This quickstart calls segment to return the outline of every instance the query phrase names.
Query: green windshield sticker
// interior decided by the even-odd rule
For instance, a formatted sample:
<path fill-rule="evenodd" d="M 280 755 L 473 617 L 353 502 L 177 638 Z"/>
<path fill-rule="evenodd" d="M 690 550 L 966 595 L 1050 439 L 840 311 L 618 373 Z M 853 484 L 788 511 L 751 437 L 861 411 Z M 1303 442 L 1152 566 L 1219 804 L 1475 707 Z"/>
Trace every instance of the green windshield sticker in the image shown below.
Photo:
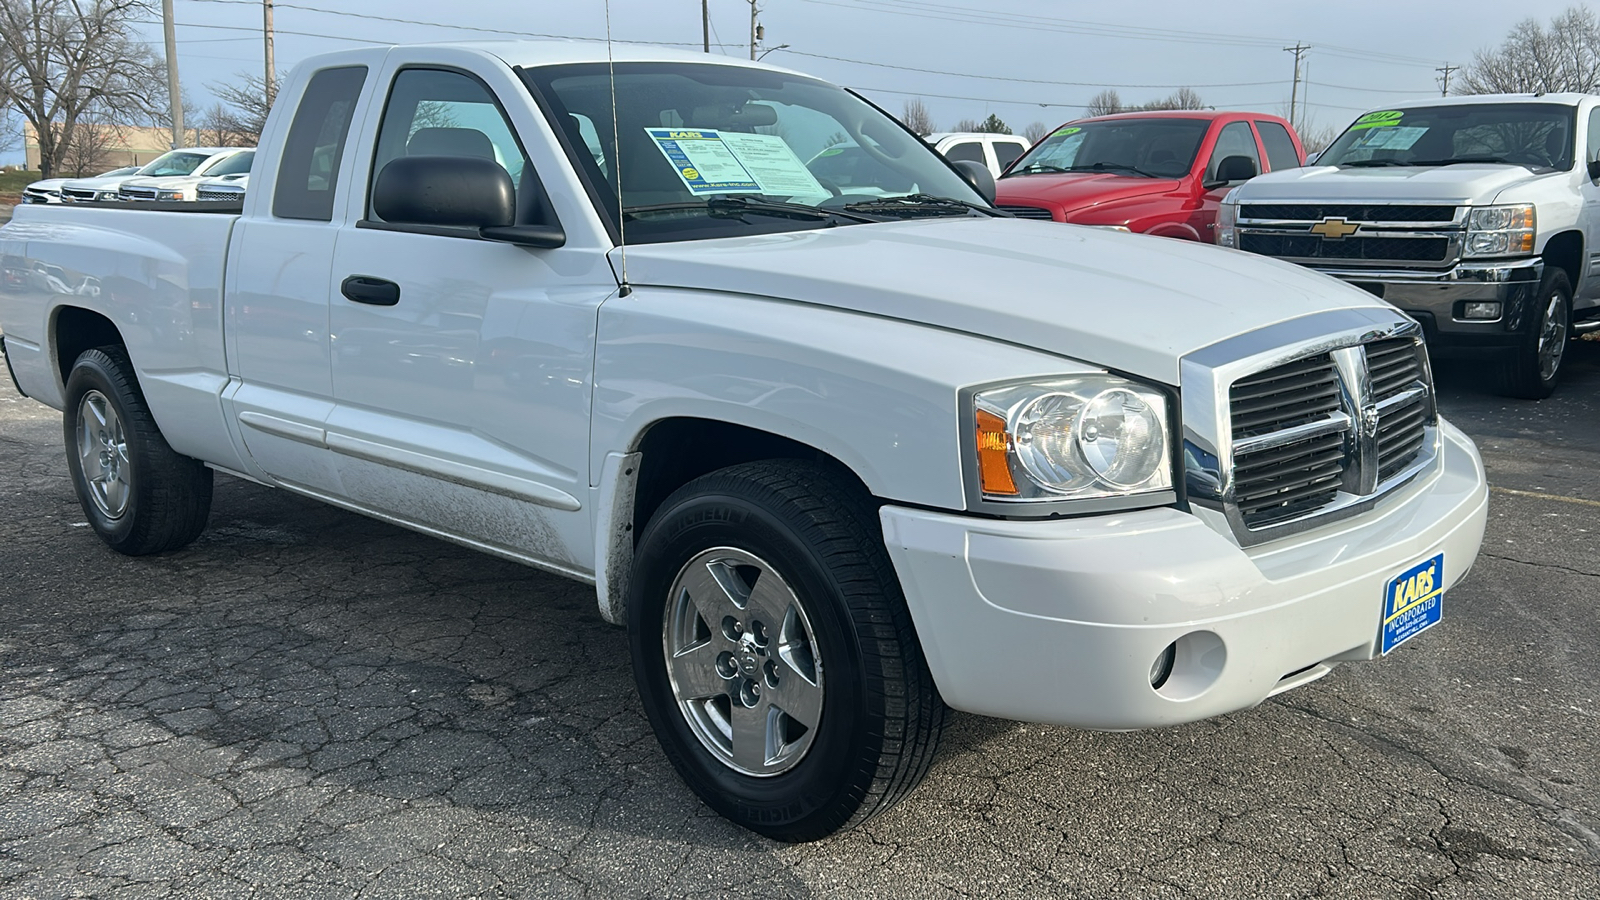
<path fill-rule="evenodd" d="M 1351 130 L 1357 130 L 1393 126 L 1398 125 L 1403 117 L 1403 111 L 1375 111 L 1363 115 L 1351 126 Z"/>
<path fill-rule="evenodd" d="M 834 147 L 825 150 L 818 154 L 817 153 L 817 158 L 824 158 L 838 155 L 843 152 L 844 147 Z"/>
<path fill-rule="evenodd" d="M 1058 130 L 1052 133 L 1051 137 L 1061 137 L 1073 134 L 1082 130 L 1078 127 L 1066 127 Z"/>

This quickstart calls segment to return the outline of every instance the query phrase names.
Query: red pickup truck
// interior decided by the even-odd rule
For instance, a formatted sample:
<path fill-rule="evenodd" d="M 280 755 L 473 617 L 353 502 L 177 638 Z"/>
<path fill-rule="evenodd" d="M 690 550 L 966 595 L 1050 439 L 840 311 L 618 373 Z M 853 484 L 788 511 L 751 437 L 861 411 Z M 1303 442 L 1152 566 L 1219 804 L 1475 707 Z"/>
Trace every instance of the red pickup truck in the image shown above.
<path fill-rule="evenodd" d="M 998 181 L 996 205 L 1018 216 L 1104 227 L 1213 243 L 1218 204 L 1230 188 L 1262 172 L 1298 167 L 1304 163 L 1304 150 L 1290 123 L 1278 117 L 1259 113 L 1204 111 L 1164 111 L 1127 113 L 1070 121 L 1045 137 L 1008 168 Z"/>

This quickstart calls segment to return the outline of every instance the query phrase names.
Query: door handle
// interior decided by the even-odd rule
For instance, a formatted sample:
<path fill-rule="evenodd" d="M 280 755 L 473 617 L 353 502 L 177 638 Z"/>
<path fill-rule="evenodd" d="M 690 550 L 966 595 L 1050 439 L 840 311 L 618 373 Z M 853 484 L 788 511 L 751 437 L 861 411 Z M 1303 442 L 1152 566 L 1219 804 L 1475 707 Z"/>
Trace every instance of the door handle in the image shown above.
<path fill-rule="evenodd" d="M 342 281 L 341 290 L 343 296 L 352 301 L 371 305 L 392 306 L 398 303 L 400 296 L 400 286 L 394 282 L 366 276 L 352 275 Z"/>

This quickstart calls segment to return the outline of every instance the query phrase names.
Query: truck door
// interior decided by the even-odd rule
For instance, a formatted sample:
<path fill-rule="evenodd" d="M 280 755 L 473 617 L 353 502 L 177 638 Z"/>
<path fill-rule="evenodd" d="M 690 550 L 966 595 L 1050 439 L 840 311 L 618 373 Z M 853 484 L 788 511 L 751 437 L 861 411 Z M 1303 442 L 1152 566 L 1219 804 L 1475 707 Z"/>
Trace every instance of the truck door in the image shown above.
<path fill-rule="evenodd" d="M 1241 156 L 1253 161 L 1257 174 L 1262 170 L 1261 159 L 1255 135 L 1248 121 L 1238 120 L 1224 125 L 1218 132 L 1210 154 L 1206 159 L 1201 181 L 1198 207 L 1189 221 L 1204 243 L 1215 242 L 1215 226 L 1217 211 L 1221 201 L 1231 188 L 1237 185 L 1239 181 L 1218 181 L 1218 174 L 1222 161 L 1230 157 Z"/>
<path fill-rule="evenodd" d="M 367 66 L 339 66 L 312 73 L 290 123 L 275 177 L 266 181 L 272 195 L 250 198 L 249 211 L 236 225 L 228 256 L 226 330 L 229 370 L 235 380 L 228 400 L 250 459 L 273 478 L 321 493 L 338 493 L 337 476 L 322 445 L 321 428 L 332 407 L 327 287 L 338 226 L 333 217 L 347 141 L 368 71 Z M 294 96 L 287 88 L 279 103 Z"/>
<path fill-rule="evenodd" d="M 1588 173 L 1588 164 L 1600 158 L 1600 105 L 1591 110 L 1588 116 L 1582 155 L 1578 159 L 1582 200 L 1582 216 L 1586 254 L 1585 272 L 1580 285 L 1573 285 L 1577 300 L 1573 306 L 1580 310 L 1595 306 L 1600 297 L 1600 186 Z"/>
<path fill-rule="evenodd" d="M 507 170 L 517 191 L 518 224 L 555 224 L 536 172 L 500 97 L 483 78 L 457 69 L 413 66 L 394 72 L 380 118 L 364 197 L 351 199 L 348 224 L 339 235 L 330 285 L 334 409 L 327 422 L 328 440 L 347 498 L 366 508 L 562 571 L 584 574 L 592 557 L 593 538 L 588 517 L 588 424 L 597 307 L 617 286 L 601 251 L 575 248 L 537 249 L 482 240 L 474 230 L 384 222 L 372 208 L 371 185 L 387 163 L 405 155 L 491 159 Z M 508 76 L 500 91 L 525 90 Z"/>

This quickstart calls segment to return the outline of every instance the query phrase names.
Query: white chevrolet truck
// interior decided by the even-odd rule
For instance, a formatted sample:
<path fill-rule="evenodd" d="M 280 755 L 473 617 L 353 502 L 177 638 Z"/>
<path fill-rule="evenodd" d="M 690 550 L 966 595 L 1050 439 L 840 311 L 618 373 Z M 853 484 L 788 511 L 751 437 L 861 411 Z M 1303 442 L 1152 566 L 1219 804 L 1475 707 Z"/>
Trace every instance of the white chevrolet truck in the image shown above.
<path fill-rule="evenodd" d="M 1557 384 L 1567 344 L 1574 334 L 1600 329 L 1600 113 L 1600 96 L 1578 94 L 1486 95 L 1422 101 L 1371 111 L 1358 118 L 1310 167 L 1271 173 L 1241 185 L 1225 199 L 1219 218 L 1219 243 L 1299 263 L 1360 286 L 1408 313 L 1420 323 L 1434 356 L 1463 355 L 1494 365 L 1507 395 L 1535 399 L 1549 396 Z"/>
<path fill-rule="evenodd" d="M 244 203 L 24 206 L 0 233 L 4 353 L 19 391 L 62 411 L 68 469 L 90 523 L 110 546 L 129 555 L 179 549 L 205 527 L 216 471 L 294 492 L 594 585 L 601 616 L 625 626 L 641 701 L 668 759 L 710 807 L 780 840 L 808 840 L 860 822 L 911 791 L 927 769 L 948 708 L 1101 730 L 1167 726 L 1249 707 L 1351 661 L 1378 658 L 1441 620 L 1444 595 L 1472 566 L 1486 525 L 1486 477 L 1472 442 L 1439 416 L 1418 324 L 1367 293 L 1285 264 L 1206 246 L 1014 219 L 992 209 L 982 175 L 946 161 L 879 109 L 843 89 L 789 71 L 717 57 L 551 43 L 369 48 L 314 57 L 294 71 L 268 121 Z M 841 136 L 871 156 L 880 174 L 843 188 L 805 166 Z M 56 291 L 45 270 L 98 280 L 93 295 Z"/>

